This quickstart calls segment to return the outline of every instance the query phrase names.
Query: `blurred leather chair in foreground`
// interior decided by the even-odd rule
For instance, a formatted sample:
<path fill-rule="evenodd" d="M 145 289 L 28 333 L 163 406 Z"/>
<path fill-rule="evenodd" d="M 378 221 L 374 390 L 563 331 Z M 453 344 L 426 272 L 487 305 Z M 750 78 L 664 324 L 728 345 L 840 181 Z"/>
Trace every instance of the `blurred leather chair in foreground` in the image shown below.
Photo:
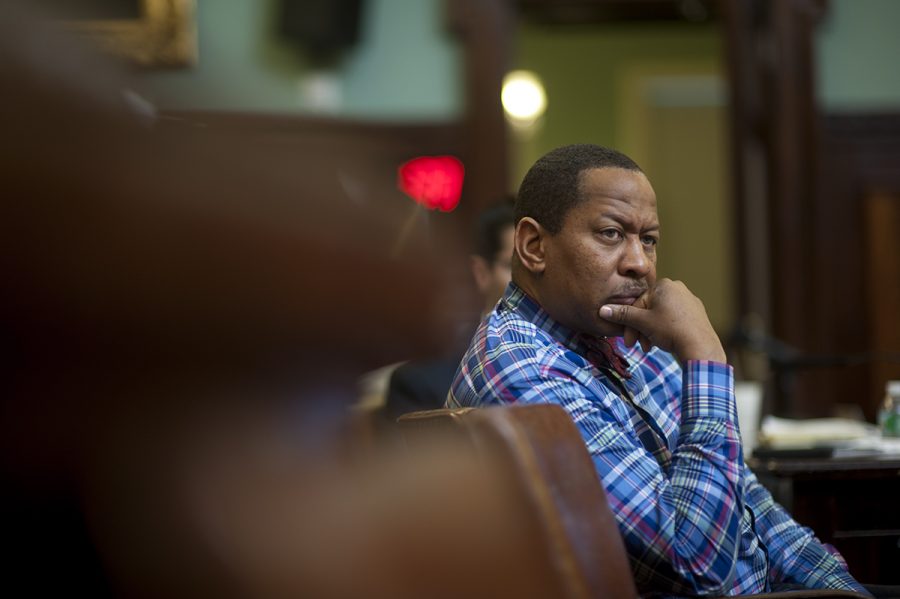
<path fill-rule="evenodd" d="M 411 413 L 399 419 L 404 436 L 410 444 L 422 445 L 430 435 L 455 436 L 482 455 L 488 455 L 505 463 L 503 469 L 519 490 L 519 500 L 526 505 L 542 533 L 543 546 L 535 548 L 553 566 L 560 579 L 560 586 L 566 598 L 609 597 L 636 597 L 637 593 L 616 523 L 606 504 L 605 494 L 593 470 L 593 466 L 579 434 L 566 413 L 558 406 L 540 405 L 536 406 L 487 409 L 436 410 Z"/>
<path fill-rule="evenodd" d="M 393 169 L 376 169 L 362 151 L 343 152 L 339 140 L 325 148 L 294 132 L 298 144 L 261 143 L 254 132 L 160 122 L 132 110 L 122 96 L 132 85 L 128 75 L 31 15 L 32 2 L 0 2 L 0 195 L 0 352 L 4 385 L 0 397 L 0 463 L 7 587 L 25 589 L 28 596 L 225 597 L 261 596 L 233 582 L 246 565 L 239 560 L 224 565 L 222 556 L 248 555 L 221 540 L 239 523 L 213 520 L 214 507 L 246 499 L 254 490 L 228 486 L 211 477 L 222 470 L 235 481 L 250 481 L 274 471 L 290 479 L 264 488 L 271 493 L 324 488 L 323 478 L 340 475 L 341 432 L 359 375 L 379 364 L 440 347 L 439 305 L 446 290 L 443 272 L 430 264 L 422 244 L 410 242 L 404 256 L 391 256 L 398 229 L 394 213 L 410 203 L 395 189 Z M 342 190 L 342 173 L 377 171 L 391 183 L 361 198 Z M 291 588 L 295 596 L 335 597 L 323 579 L 316 594 L 301 580 Z M 341 556 L 342 549 L 327 536 L 317 538 L 320 551 Z M 254 496 L 255 505 L 278 503 L 280 497 Z M 287 541 L 276 536 L 259 540 L 273 546 Z M 259 461 L 240 459 L 265 452 Z"/>
<path fill-rule="evenodd" d="M 519 502 L 523 503 L 542 534 L 543 548 L 537 549 L 554 567 L 562 592 L 558 596 L 573 599 L 593 597 L 636 597 L 637 593 L 616 521 L 607 503 L 604 491 L 580 434 L 567 413 L 559 406 L 546 404 L 478 409 L 469 408 L 422 411 L 401 416 L 398 421 L 410 447 L 426 445 L 430 438 L 453 439 L 467 451 L 503 462 L 510 478 L 518 488 Z M 830 597 L 860 598 L 858 593 L 829 590 L 802 590 L 751 595 L 769 599 L 796 599 Z"/>

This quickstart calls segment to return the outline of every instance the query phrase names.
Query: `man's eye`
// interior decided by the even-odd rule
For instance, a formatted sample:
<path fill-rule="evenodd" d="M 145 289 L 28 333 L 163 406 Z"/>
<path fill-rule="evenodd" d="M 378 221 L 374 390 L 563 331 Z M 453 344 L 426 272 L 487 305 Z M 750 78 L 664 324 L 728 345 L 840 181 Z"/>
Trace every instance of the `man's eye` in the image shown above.
<path fill-rule="evenodd" d="M 659 242 L 659 241 L 656 237 L 650 236 L 644 236 L 643 239 L 643 243 L 648 246 L 652 246 L 655 247 Z"/>
<path fill-rule="evenodd" d="M 599 232 L 600 236 L 605 239 L 613 241 L 618 240 L 622 238 L 622 234 L 619 230 L 615 229 L 606 229 Z"/>

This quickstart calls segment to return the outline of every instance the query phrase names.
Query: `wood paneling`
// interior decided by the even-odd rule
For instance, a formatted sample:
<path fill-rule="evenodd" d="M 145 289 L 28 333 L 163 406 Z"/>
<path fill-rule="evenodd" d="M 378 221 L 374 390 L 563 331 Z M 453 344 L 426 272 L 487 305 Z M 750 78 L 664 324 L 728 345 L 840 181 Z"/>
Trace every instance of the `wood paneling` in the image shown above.
<path fill-rule="evenodd" d="M 817 258 L 809 219 L 816 207 L 815 178 L 819 131 L 814 95 L 814 68 L 812 54 L 812 32 L 823 11 L 822 3 L 810 0 L 787 0 L 783 2 L 723 0 L 723 7 L 731 98 L 735 196 L 739 252 L 739 307 L 742 315 L 760 319 L 766 326 L 766 333 L 806 352 L 819 324 L 810 318 L 810 295 Z M 817 411 L 824 406 L 805 401 L 802 376 L 786 363 L 774 371 L 775 397 L 770 409 L 779 413 Z"/>
<path fill-rule="evenodd" d="M 464 54 L 465 116 L 462 124 L 465 134 L 463 140 L 467 162 L 466 183 L 464 189 L 465 204 L 459 208 L 469 230 L 477 214 L 484 208 L 508 196 L 508 148 L 506 124 L 500 97 L 503 78 L 509 69 L 509 56 L 512 46 L 513 11 L 512 0 L 447 0 L 445 4 L 447 26 L 460 38 Z"/>
<path fill-rule="evenodd" d="M 892 299 L 900 282 L 896 261 L 898 251 L 895 239 L 898 229 L 895 210 L 900 194 L 900 114 L 830 115 L 823 119 L 823 142 L 818 180 L 818 209 L 815 214 L 818 287 L 814 290 L 818 299 L 811 317 L 824 324 L 818 339 L 820 350 L 851 356 L 850 364 L 842 369 L 823 372 L 812 384 L 813 393 L 828 395 L 858 404 L 869 419 L 873 421 L 887 378 L 900 378 L 900 329 L 896 316 L 900 303 Z"/>
<path fill-rule="evenodd" d="M 866 242 L 867 303 L 869 318 L 869 329 L 872 351 L 876 353 L 871 372 L 871 398 L 878 398 L 888 380 L 900 380 L 900 237 L 900 193 L 875 192 L 864 199 Z"/>
<path fill-rule="evenodd" d="M 855 404 L 872 421 L 886 376 L 896 376 L 896 321 L 889 313 L 897 266 L 884 260 L 891 253 L 889 216 L 884 215 L 886 197 L 900 193 L 900 115 L 822 115 L 815 98 L 812 34 L 827 5 L 817 0 L 751 1 L 723 0 L 729 63 L 733 135 L 735 195 L 739 252 L 739 304 L 742 315 L 752 315 L 764 323 L 765 333 L 796 349 L 796 355 L 774 360 L 774 393 L 769 410 L 787 416 L 829 416 L 838 404 Z"/>
<path fill-rule="evenodd" d="M 718 11 L 718 3 L 714 0 L 695 0 L 687 1 L 665 0 L 518 0 L 517 4 L 525 17 L 531 20 L 556 24 L 575 24 L 630 21 L 670 21 L 675 20 L 704 21 L 715 16 Z"/>

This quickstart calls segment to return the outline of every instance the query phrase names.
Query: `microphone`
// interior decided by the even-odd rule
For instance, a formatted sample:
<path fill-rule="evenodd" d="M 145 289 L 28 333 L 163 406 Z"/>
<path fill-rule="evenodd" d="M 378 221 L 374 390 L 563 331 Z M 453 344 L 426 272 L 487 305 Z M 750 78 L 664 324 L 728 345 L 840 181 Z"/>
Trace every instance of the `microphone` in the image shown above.
<path fill-rule="evenodd" d="M 875 362 L 900 363 L 900 352 L 870 351 L 825 354 L 807 353 L 800 349 L 766 333 L 757 327 L 752 329 L 741 323 L 734 328 L 728 338 L 728 346 L 754 351 L 765 355 L 774 370 L 786 371 L 823 368 L 850 367 Z"/>

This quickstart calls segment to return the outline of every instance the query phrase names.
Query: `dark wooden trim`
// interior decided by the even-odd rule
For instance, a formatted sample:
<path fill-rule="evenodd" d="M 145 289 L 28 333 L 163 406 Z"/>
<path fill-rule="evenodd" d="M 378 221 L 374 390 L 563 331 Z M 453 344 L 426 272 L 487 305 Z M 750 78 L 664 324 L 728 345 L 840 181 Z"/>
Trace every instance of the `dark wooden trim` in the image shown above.
<path fill-rule="evenodd" d="M 312 143 L 312 141 L 339 144 L 350 142 L 374 147 L 384 144 L 396 147 L 409 146 L 409 158 L 414 157 L 414 152 L 429 152 L 460 153 L 463 148 L 460 122 L 443 122 L 375 121 L 265 113 L 255 113 L 224 111 L 181 111 L 166 111 L 162 116 L 159 124 L 163 127 L 193 128 L 198 130 L 223 131 L 249 134 L 254 138 L 276 142 Z"/>
<path fill-rule="evenodd" d="M 896 566 L 900 551 L 897 542 L 900 537 L 900 515 L 893 508 L 900 489 L 900 461 L 895 456 L 806 460 L 780 459 L 759 461 L 751 460 L 749 464 L 763 484 L 768 487 L 776 500 L 786 508 L 799 523 L 812 529 L 821 540 L 832 544 L 843 554 L 854 577 L 872 584 L 897 584 L 900 580 Z"/>
<path fill-rule="evenodd" d="M 626 21 L 681 21 L 704 22 L 716 18 L 718 11 L 718 3 L 714 0 L 692 0 L 687 2 L 675 0 L 517 0 L 517 4 L 524 18 L 536 22 L 557 25 L 579 25 L 587 23 L 620 23 Z"/>
<path fill-rule="evenodd" d="M 806 352 L 816 348 L 822 330 L 809 307 L 815 298 L 809 294 L 816 286 L 816 251 L 810 217 L 816 208 L 815 186 L 820 132 L 814 93 L 813 31 L 824 10 L 824 3 L 814 0 L 721 0 L 730 78 L 735 212 L 739 249 L 739 307 L 743 319 L 753 318 L 762 323 L 763 332 Z M 803 390 L 803 374 L 782 367 L 773 373 L 775 381 L 773 400 L 767 409 L 782 414 L 827 411 L 831 408 Z"/>
<path fill-rule="evenodd" d="M 755 57 L 757 53 L 754 32 L 753 4 L 723 0 L 723 34 L 728 62 L 731 140 L 732 150 L 732 192 L 735 204 L 734 216 L 735 220 L 736 254 L 738 264 L 737 289 L 737 305 L 739 314 L 743 316 L 753 313 L 765 322 L 770 321 L 768 248 L 763 235 L 766 218 L 765 184 L 766 170 L 765 152 L 759 129 L 765 117 L 762 113 L 764 104 Z"/>
<path fill-rule="evenodd" d="M 465 96 L 464 137 L 467 170 L 463 201 L 459 207 L 467 227 L 484 207 L 505 196 L 509 189 L 509 177 L 507 129 L 500 98 L 503 77 L 509 69 L 514 19 L 512 0 L 446 0 L 445 5 L 447 27 L 462 40 L 465 70 Z"/>
<path fill-rule="evenodd" d="M 896 327 L 896 320 L 886 319 L 882 302 L 885 294 L 895 293 L 900 281 L 900 273 L 892 272 L 888 256 L 877 256 L 878 248 L 873 247 L 879 223 L 872 223 L 871 204 L 875 197 L 900 198 L 900 113 L 890 114 L 854 114 L 828 115 L 822 119 L 823 139 L 817 185 L 816 235 L 815 246 L 820 257 L 816 263 L 818 287 L 813 290 L 819 300 L 812 306 L 812 318 L 823 324 L 819 350 L 832 353 L 869 355 L 869 359 L 858 366 L 824 373 L 815 381 L 815 392 L 858 404 L 869 419 L 874 420 L 885 379 L 900 377 L 900 364 L 883 354 L 900 352 L 900 347 L 889 347 L 890 332 L 882 329 Z"/>
<path fill-rule="evenodd" d="M 855 173 L 853 181 L 857 188 L 861 185 L 895 190 L 900 188 L 900 171 L 897 167 L 900 156 L 900 113 L 870 113 L 864 114 L 844 113 L 842 114 L 829 114 L 824 117 L 824 128 L 829 144 L 852 156 L 851 160 Z"/>

